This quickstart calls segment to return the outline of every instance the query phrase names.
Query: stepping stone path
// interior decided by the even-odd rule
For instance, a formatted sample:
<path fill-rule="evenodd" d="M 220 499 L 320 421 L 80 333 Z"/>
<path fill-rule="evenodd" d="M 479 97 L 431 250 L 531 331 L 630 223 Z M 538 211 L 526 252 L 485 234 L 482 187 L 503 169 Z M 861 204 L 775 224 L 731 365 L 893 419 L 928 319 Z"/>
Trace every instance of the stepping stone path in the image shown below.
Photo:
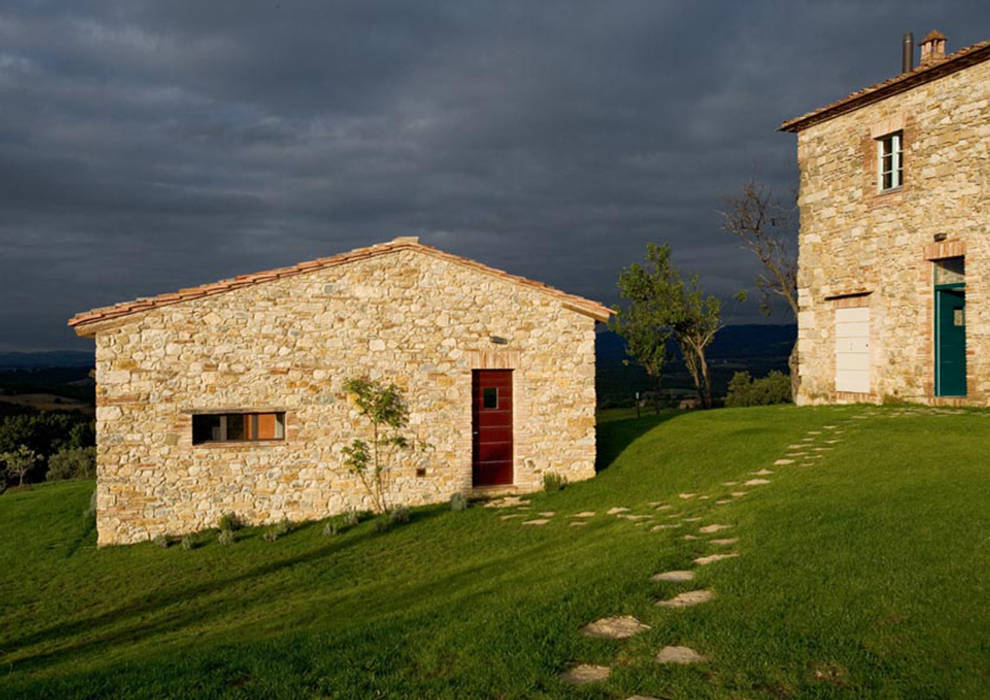
<path fill-rule="evenodd" d="M 500 520 L 507 520 L 515 518 L 527 517 L 523 514 L 519 513 L 514 514 L 500 515 Z"/>
<path fill-rule="evenodd" d="M 617 517 L 625 519 L 632 521 L 639 521 L 651 518 L 651 515 L 642 515 L 622 514 L 618 514 Z"/>
<path fill-rule="evenodd" d="M 683 536 L 683 539 L 689 541 L 697 540 L 699 539 L 696 535 L 687 534 Z"/>
<path fill-rule="evenodd" d="M 567 683 L 575 685 L 583 685 L 588 683 L 604 681 L 610 676 L 610 668 L 605 666 L 592 665 L 588 664 L 581 664 L 560 675 L 560 679 Z"/>
<path fill-rule="evenodd" d="M 774 473 L 772 470 L 765 469 L 761 469 L 761 470 L 754 472 L 750 473 L 758 476 L 763 476 L 770 475 Z"/>
<path fill-rule="evenodd" d="M 683 582 L 693 580 L 695 576 L 695 572 L 690 570 L 675 570 L 656 574 L 650 577 L 650 581 Z"/>
<path fill-rule="evenodd" d="M 733 499 L 723 499 L 715 501 L 716 505 L 724 505 L 729 504 L 733 502 Z"/>
<path fill-rule="evenodd" d="M 525 526 L 544 526 L 551 521 L 548 519 L 534 519 L 526 521 L 520 523 Z"/>
<path fill-rule="evenodd" d="M 679 492 L 678 497 L 685 500 L 690 499 L 696 496 L 698 494 L 692 493 L 680 493 Z"/>
<path fill-rule="evenodd" d="M 627 615 L 599 619 L 581 628 L 581 633 L 587 636 L 615 639 L 624 639 L 644 631 L 651 629 L 648 625 L 643 624 L 635 617 Z"/>
<path fill-rule="evenodd" d="M 530 501 L 517 496 L 507 496 L 502 498 L 493 500 L 486 503 L 484 507 L 489 508 L 503 508 L 526 504 Z"/>
<path fill-rule="evenodd" d="M 606 512 L 610 515 L 615 515 L 621 513 L 629 511 L 631 509 L 624 507 L 613 507 Z"/>
<path fill-rule="evenodd" d="M 712 544 L 722 546 L 731 545 L 737 543 L 739 540 L 738 536 L 737 538 L 723 538 L 708 540 Z"/>
<path fill-rule="evenodd" d="M 704 566 L 712 563 L 726 559 L 738 557 L 738 553 L 730 553 L 726 554 L 715 554 L 695 559 L 693 562 L 700 566 Z"/>
<path fill-rule="evenodd" d="M 713 524 L 699 528 L 699 533 L 704 534 L 710 534 L 726 529 L 730 529 L 733 525 L 721 524 Z"/>
<path fill-rule="evenodd" d="M 553 511 L 545 511 L 547 512 L 542 512 L 538 513 L 541 517 L 545 518 L 549 518 L 554 516 L 556 513 Z"/>
<path fill-rule="evenodd" d="M 588 525 L 587 521 L 574 521 L 570 523 L 569 524 L 570 527 L 580 527 Z"/>
<path fill-rule="evenodd" d="M 752 479 L 744 482 L 743 486 L 752 486 L 763 485 L 771 483 L 769 480 L 760 478 Z"/>
<path fill-rule="evenodd" d="M 709 590 L 696 590 L 681 593 L 668 600 L 659 601 L 655 604 L 660 607 L 675 608 L 680 608 L 694 606 L 711 600 L 714 594 Z"/>
<path fill-rule="evenodd" d="M 655 507 L 655 510 L 659 511 L 668 510 L 673 506 L 671 506 L 666 504 L 662 504 Z"/>
<path fill-rule="evenodd" d="M 656 661 L 661 664 L 688 664 L 706 662 L 707 658 L 688 647 L 682 646 L 666 646 L 657 654 Z"/>
<path fill-rule="evenodd" d="M 684 518 L 684 522 L 697 522 L 703 519 L 699 516 L 697 517 Z"/>
<path fill-rule="evenodd" d="M 795 461 L 792 459 L 785 458 L 781 459 L 774 460 L 774 466 L 780 466 L 792 464 Z"/>
<path fill-rule="evenodd" d="M 743 491 L 734 491 L 729 493 L 732 497 L 737 498 L 744 496 L 749 492 Z"/>
<path fill-rule="evenodd" d="M 578 518 L 589 518 L 595 515 L 595 511 L 582 511 L 569 517 Z"/>
<path fill-rule="evenodd" d="M 727 486 L 733 486 L 738 484 L 738 482 L 736 481 L 725 481 L 727 482 L 722 482 L 722 485 Z"/>
<path fill-rule="evenodd" d="M 652 527 L 650 532 L 655 532 L 667 529 L 674 529 L 682 526 L 679 524 L 660 524 Z"/>

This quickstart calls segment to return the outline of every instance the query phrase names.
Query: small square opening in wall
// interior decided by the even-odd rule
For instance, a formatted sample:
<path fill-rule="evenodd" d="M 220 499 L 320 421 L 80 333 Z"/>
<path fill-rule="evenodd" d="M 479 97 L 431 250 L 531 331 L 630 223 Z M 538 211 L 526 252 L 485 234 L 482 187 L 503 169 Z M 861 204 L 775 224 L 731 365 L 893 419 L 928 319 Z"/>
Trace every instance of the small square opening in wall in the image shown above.
<path fill-rule="evenodd" d="M 487 387 L 483 389 L 483 408 L 488 409 L 498 409 L 498 387 Z"/>
<path fill-rule="evenodd" d="M 421 468 L 416 468 L 416 472 L 415 470 L 416 477 L 425 477 L 428 471 L 424 468 L 420 467 Z"/>

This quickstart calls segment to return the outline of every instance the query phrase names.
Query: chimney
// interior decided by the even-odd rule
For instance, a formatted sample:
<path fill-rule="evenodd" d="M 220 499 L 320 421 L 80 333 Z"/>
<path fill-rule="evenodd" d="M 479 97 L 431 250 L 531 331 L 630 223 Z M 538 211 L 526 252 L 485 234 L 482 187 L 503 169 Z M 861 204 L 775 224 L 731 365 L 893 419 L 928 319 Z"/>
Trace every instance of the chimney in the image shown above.
<path fill-rule="evenodd" d="M 921 67 L 932 65 L 945 59 L 946 36 L 937 30 L 933 30 L 924 37 L 920 44 L 921 48 L 921 58 L 920 63 Z"/>
<path fill-rule="evenodd" d="M 914 46 L 913 33 L 909 32 L 904 34 L 902 48 L 902 73 L 907 73 L 912 71 L 914 67 Z"/>

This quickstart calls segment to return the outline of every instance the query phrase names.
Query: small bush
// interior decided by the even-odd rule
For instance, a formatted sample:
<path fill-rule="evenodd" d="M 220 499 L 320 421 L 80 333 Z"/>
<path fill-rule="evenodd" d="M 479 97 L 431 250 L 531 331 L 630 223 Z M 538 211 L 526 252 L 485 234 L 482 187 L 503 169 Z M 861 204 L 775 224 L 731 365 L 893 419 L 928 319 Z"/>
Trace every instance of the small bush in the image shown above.
<path fill-rule="evenodd" d="M 409 523 L 411 515 L 409 510 L 407 507 L 401 506 L 391 511 L 388 517 L 389 524 L 399 525 Z"/>
<path fill-rule="evenodd" d="M 792 402 L 790 377 L 778 371 L 771 371 L 766 377 L 754 380 L 748 372 L 736 372 L 729 383 L 724 406 L 729 407 L 758 406 Z"/>
<path fill-rule="evenodd" d="M 194 539 L 190 535 L 186 535 L 180 540 L 180 545 L 183 550 L 189 551 L 195 548 L 196 546 Z"/>
<path fill-rule="evenodd" d="M 560 491 L 566 486 L 567 482 L 563 476 L 554 472 L 544 472 L 542 476 L 543 489 L 547 493 L 552 493 Z"/>
<path fill-rule="evenodd" d="M 274 527 L 266 530 L 262 535 L 262 539 L 267 542 L 272 542 L 276 541 L 280 537 Z"/>
<path fill-rule="evenodd" d="M 89 505 L 87 509 L 82 514 L 84 518 L 88 519 L 95 518 L 97 511 L 97 491 L 95 487 L 91 494 Z"/>
<path fill-rule="evenodd" d="M 323 536 L 332 537 L 330 536 L 335 536 L 339 533 L 341 529 L 339 521 L 336 517 L 334 517 L 327 520 L 324 525 L 322 531 Z"/>
<path fill-rule="evenodd" d="M 342 524 L 348 527 L 353 527 L 360 523 L 364 514 L 354 509 L 350 509 L 343 512 L 340 516 Z"/>
<path fill-rule="evenodd" d="M 241 528 L 243 525 L 241 521 L 236 514 L 232 512 L 228 512 L 221 516 L 218 520 L 217 526 L 219 530 L 233 532 Z"/>
<path fill-rule="evenodd" d="M 170 546 L 171 542 L 168 536 L 163 534 L 158 534 L 151 540 L 155 545 L 161 548 L 166 549 Z"/>
<path fill-rule="evenodd" d="M 222 545 L 229 545 L 235 543 L 235 536 L 233 531 L 228 529 L 222 529 L 218 536 L 218 543 Z"/>
<path fill-rule="evenodd" d="M 288 518 L 284 518 L 273 526 L 273 531 L 275 531 L 279 537 L 288 534 L 293 530 L 293 524 Z"/>
<path fill-rule="evenodd" d="M 390 524 L 390 520 L 388 516 L 383 515 L 375 519 L 374 523 L 373 528 L 376 533 L 380 533 L 385 531 L 389 528 Z"/>
<path fill-rule="evenodd" d="M 96 477 L 96 447 L 80 447 L 78 448 L 66 448 L 49 457 L 46 478 L 49 481 L 72 479 L 91 479 Z"/>
<path fill-rule="evenodd" d="M 468 505 L 467 497 L 461 493 L 453 493 L 450 499 L 450 508 L 454 511 L 462 511 L 467 509 Z"/>

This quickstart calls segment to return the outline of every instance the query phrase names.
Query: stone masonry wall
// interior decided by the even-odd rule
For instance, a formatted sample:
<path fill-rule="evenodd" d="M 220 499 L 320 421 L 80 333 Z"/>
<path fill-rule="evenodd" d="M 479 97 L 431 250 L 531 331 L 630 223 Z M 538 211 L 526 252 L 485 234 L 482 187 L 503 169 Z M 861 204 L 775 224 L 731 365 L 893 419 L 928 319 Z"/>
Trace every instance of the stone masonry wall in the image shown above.
<path fill-rule="evenodd" d="M 799 344 L 801 387 L 797 402 L 804 404 L 840 401 L 880 401 L 891 399 L 936 403 L 990 404 L 990 228 L 987 221 L 990 186 L 990 62 L 984 62 L 799 131 L 798 144 L 800 174 Z M 965 253 L 968 395 L 963 401 L 934 398 L 933 291 L 933 259 Z M 869 394 L 838 394 L 835 390 L 834 308 L 849 303 L 871 308 L 871 390 Z M 876 138 L 899 129 L 904 133 L 904 185 L 894 192 L 878 193 Z M 946 232 L 947 242 L 934 244 L 933 235 Z M 869 292 L 858 299 L 847 295 Z"/>
<path fill-rule="evenodd" d="M 539 489 L 543 471 L 555 471 L 573 482 L 595 475 L 594 319 L 564 308 L 558 298 L 416 251 L 404 250 L 152 310 L 108 324 L 97 331 L 98 544 L 102 545 L 146 540 L 160 533 L 177 534 L 214 526 L 220 515 L 231 510 L 251 523 L 322 518 L 348 508 L 371 507 L 356 478 L 342 466 L 341 448 L 357 435 L 368 435 L 353 405 L 342 394 L 343 381 L 358 374 L 397 383 L 404 389 L 411 411 L 407 433 L 433 445 L 429 452 L 408 457 L 396 473 L 392 502 L 411 505 L 439 501 L 472 488 L 472 369 L 503 367 L 514 369 L 515 485 L 521 490 Z M 287 438 L 282 442 L 192 445 L 191 414 L 222 409 L 233 411 L 285 410 Z M 504 346 L 492 343 L 492 335 L 509 340 Z"/>

